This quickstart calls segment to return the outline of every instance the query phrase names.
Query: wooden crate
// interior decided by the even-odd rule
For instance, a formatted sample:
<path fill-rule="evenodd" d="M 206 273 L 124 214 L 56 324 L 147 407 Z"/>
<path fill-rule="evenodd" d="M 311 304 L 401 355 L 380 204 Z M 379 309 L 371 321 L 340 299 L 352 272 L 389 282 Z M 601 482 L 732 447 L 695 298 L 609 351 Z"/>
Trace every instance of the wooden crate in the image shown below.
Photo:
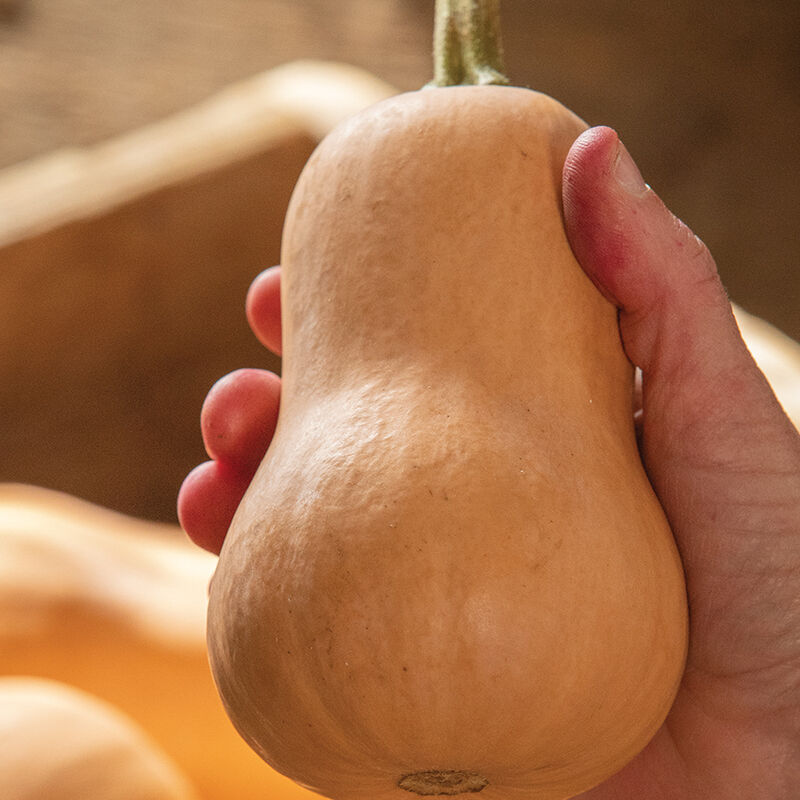
<path fill-rule="evenodd" d="M 216 379 L 232 369 L 250 365 L 279 370 L 279 362 L 258 344 L 245 323 L 244 294 L 256 273 L 278 261 L 282 220 L 294 182 L 317 141 L 342 117 L 393 92 L 390 86 L 357 69 L 331 63 L 295 62 L 233 86 L 200 105 L 138 131 L 88 149 L 62 151 L 0 173 L 0 479 L 56 488 L 128 514 L 174 521 L 175 496 L 184 474 L 204 457 L 199 431 L 199 412 L 204 395 Z"/>

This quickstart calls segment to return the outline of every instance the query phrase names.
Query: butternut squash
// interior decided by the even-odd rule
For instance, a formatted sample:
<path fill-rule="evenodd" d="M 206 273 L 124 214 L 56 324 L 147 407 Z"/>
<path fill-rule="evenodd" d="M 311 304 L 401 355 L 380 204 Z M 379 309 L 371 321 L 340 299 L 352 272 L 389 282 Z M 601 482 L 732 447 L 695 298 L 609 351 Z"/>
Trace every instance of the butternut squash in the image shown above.
<path fill-rule="evenodd" d="M 113 707 L 83 692 L 53 681 L 22 677 L 2 677 L 0 681 L 0 783 L 4 800 L 196 800 L 196 795 L 183 775 L 138 726 Z"/>
<path fill-rule="evenodd" d="M 615 310 L 592 286 L 571 253 L 561 222 L 560 173 L 569 147 L 586 125 L 558 102 L 534 91 L 496 86 L 459 86 L 407 93 L 378 104 L 337 127 L 318 147 L 298 180 L 287 215 L 282 246 L 284 379 L 277 433 L 231 525 L 211 586 L 207 636 L 212 667 L 226 709 L 242 735 L 268 763 L 303 785 L 336 800 L 402 800 L 411 796 L 479 793 L 486 798 L 568 798 L 600 782 L 638 753 L 664 721 L 681 679 L 688 639 L 684 576 L 670 529 L 639 461 L 632 422 L 632 370 L 619 341 Z"/>

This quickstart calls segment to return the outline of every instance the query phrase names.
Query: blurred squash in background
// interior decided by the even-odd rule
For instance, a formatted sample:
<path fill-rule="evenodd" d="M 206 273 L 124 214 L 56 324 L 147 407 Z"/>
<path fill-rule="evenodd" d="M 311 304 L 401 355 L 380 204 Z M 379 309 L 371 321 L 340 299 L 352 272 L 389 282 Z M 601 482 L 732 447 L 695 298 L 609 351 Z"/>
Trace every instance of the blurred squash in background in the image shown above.
<path fill-rule="evenodd" d="M 4 796 L 11 779 L 3 770 L 23 771 L 19 764 L 27 752 L 31 776 L 62 768 L 76 779 L 94 763 L 104 765 L 110 783 L 115 773 L 124 778 L 128 769 L 156 787 L 160 775 L 168 786 L 167 773 L 183 774 L 202 800 L 301 800 L 316 797 L 269 768 L 244 742 L 227 719 L 208 668 L 205 639 L 206 590 L 216 559 L 195 547 L 172 526 L 132 519 L 59 493 L 22 485 L 0 485 L 0 676 L 34 676 L 77 689 L 117 710 L 116 723 L 97 705 L 83 703 L 67 690 L 37 692 L 42 701 L 30 706 L 29 685 L 0 677 L 0 778 Z M 43 783 L 31 783 L 23 800 L 62 800 Z M 184 800 L 179 792 L 158 794 L 119 794 L 119 800 Z M 85 794 L 74 794 L 74 800 L 105 800 L 105 794 L 89 794 L 90 781 Z M 49 752 L 60 738 L 66 740 L 61 753 Z M 107 751 L 97 747 L 103 736 L 110 739 Z M 148 742 L 132 732 L 131 724 L 145 733 Z M 29 692 L 17 697 L 17 688 Z"/>
<path fill-rule="evenodd" d="M 173 800 L 198 800 L 189 783 L 170 760 L 135 723 L 118 710 L 86 693 L 54 681 L 21 677 L 0 677 L 0 774 L 4 800 Z"/>

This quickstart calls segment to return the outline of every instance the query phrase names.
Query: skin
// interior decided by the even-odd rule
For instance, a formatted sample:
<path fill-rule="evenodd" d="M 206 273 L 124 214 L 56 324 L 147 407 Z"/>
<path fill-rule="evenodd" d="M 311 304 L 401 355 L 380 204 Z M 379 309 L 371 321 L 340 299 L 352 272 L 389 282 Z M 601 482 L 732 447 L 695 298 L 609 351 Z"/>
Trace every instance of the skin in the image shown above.
<path fill-rule="evenodd" d="M 613 130 L 601 127 L 588 130 L 574 143 L 564 166 L 563 200 L 566 230 L 577 258 L 592 281 L 619 309 L 620 334 L 628 357 L 642 371 L 641 394 L 637 417 L 641 454 L 650 479 L 669 519 L 685 566 L 691 619 L 690 648 L 683 684 L 666 722 L 643 752 L 618 774 L 581 797 L 585 800 L 620 800 L 646 796 L 649 800 L 789 800 L 800 783 L 800 440 L 741 339 L 713 259 L 701 241 L 667 210 L 643 179 Z M 233 512 L 270 441 L 277 415 L 279 395 L 278 377 L 258 370 L 239 370 L 213 386 L 204 405 L 200 422 L 211 460 L 191 471 L 181 490 L 178 505 L 182 525 L 195 543 L 218 554 Z M 256 335 L 265 346 L 280 355 L 280 267 L 273 267 L 256 278 L 247 297 L 247 316 Z"/>

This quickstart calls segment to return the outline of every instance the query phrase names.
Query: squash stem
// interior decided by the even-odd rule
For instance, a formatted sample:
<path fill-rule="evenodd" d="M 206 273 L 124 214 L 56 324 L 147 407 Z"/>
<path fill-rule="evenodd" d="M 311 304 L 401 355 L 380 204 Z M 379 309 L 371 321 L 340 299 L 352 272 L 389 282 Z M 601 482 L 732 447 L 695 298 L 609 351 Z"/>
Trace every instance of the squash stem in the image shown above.
<path fill-rule="evenodd" d="M 478 85 L 506 85 L 510 82 L 503 73 L 503 56 L 500 25 L 500 0 L 436 0 L 434 31 L 434 78 L 427 86 Z"/>

